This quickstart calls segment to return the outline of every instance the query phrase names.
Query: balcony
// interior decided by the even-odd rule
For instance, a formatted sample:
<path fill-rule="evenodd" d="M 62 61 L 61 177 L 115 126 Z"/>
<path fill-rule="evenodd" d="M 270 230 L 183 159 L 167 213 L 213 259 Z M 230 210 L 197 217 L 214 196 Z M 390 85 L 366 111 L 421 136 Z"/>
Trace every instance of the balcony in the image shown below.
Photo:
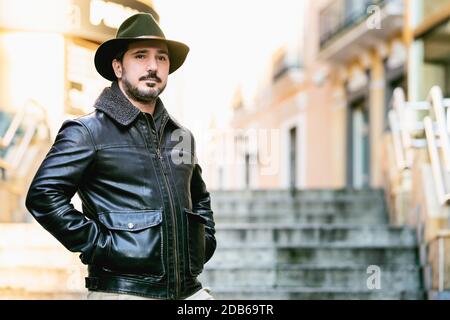
<path fill-rule="evenodd" d="M 319 17 L 320 29 L 320 58 L 326 60 L 337 63 L 345 63 L 352 59 L 364 48 L 369 48 L 380 43 L 401 32 L 403 25 L 403 0 L 336 0 L 322 10 Z"/>
<path fill-rule="evenodd" d="M 273 83 L 277 82 L 286 76 L 294 78 L 298 77 L 298 73 L 302 70 L 303 66 L 302 55 L 301 51 L 298 46 L 290 44 L 292 45 L 281 46 L 273 55 L 272 58 L 272 79 Z"/>

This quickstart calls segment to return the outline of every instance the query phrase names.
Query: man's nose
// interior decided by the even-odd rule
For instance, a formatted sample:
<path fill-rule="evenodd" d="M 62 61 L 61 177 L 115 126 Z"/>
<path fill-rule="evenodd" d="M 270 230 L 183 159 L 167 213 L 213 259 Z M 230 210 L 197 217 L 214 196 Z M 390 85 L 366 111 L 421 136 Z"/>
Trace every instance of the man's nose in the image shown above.
<path fill-rule="evenodd" d="M 147 71 L 157 71 L 158 65 L 157 67 L 157 62 L 155 57 L 151 57 L 148 59 L 147 66 Z"/>

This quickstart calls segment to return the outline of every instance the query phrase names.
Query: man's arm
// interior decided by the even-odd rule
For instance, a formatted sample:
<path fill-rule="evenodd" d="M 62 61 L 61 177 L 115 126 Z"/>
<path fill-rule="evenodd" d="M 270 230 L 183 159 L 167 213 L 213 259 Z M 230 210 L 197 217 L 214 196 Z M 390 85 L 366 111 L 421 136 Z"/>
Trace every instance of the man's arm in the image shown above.
<path fill-rule="evenodd" d="M 212 257 L 215 251 L 216 247 L 215 228 L 215 224 L 213 215 L 213 211 L 211 209 L 211 202 L 210 195 L 202 178 L 202 170 L 200 166 L 197 161 L 197 157 L 195 155 L 195 140 L 193 140 L 194 144 L 194 168 L 191 183 L 191 195 L 193 206 L 193 211 L 197 213 L 202 216 L 206 220 L 205 229 L 205 263 Z"/>
<path fill-rule="evenodd" d="M 79 122 L 75 120 L 64 122 L 58 134 L 52 147 L 37 172 L 29 188 L 26 200 L 26 207 L 38 222 L 70 251 L 82 253 L 80 257 L 83 263 L 89 263 L 93 251 L 102 234 L 94 220 L 89 220 L 71 204 L 71 199 L 76 192 L 85 172 L 94 160 L 95 154 L 95 148 L 88 130 Z"/>

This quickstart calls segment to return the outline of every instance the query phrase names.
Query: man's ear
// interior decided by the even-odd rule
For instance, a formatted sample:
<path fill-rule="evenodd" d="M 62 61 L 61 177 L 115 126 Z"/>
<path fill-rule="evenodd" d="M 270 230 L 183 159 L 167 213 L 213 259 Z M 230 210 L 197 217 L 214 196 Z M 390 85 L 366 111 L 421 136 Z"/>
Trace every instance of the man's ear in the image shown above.
<path fill-rule="evenodd" d="M 116 59 L 115 58 L 112 62 L 112 67 L 114 71 L 115 75 L 118 79 L 122 77 L 122 63 Z"/>

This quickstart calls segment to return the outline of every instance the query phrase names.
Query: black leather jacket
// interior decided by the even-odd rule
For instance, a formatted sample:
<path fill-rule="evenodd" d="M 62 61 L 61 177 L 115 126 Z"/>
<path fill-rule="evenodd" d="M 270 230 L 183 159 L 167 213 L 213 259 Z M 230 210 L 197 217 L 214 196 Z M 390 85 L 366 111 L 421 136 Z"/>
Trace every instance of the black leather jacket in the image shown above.
<path fill-rule="evenodd" d="M 91 290 L 125 293 L 163 299 L 183 299 L 201 288 L 197 277 L 203 269 L 203 264 L 212 257 L 216 247 L 213 213 L 210 204 L 210 197 L 201 175 L 201 168 L 197 162 L 193 135 L 168 114 L 160 100 L 156 108 L 163 108 L 159 142 L 154 121 L 132 105 L 119 90 L 114 82 L 112 88 L 106 88 L 95 103 L 96 111 L 80 118 L 64 122 L 53 145 L 35 176 L 27 195 L 26 206 L 37 221 L 71 251 L 81 253 L 80 260 L 89 266 L 85 286 Z M 83 213 L 77 211 L 70 201 L 76 191 L 81 198 Z"/>

